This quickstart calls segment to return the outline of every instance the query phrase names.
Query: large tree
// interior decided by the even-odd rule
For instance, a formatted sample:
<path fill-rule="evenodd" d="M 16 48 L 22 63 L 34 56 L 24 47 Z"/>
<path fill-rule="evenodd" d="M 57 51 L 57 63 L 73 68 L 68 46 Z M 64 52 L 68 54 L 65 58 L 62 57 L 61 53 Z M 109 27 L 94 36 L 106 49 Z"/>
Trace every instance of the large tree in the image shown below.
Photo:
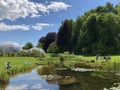
<path fill-rule="evenodd" d="M 41 43 L 44 50 L 46 51 L 49 46 L 51 43 L 56 41 L 57 34 L 55 33 L 57 32 L 49 32 L 45 37 L 41 37 L 39 40 L 39 43 Z"/>
<path fill-rule="evenodd" d="M 77 19 L 75 23 L 73 23 L 73 28 L 72 37 L 71 41 L 72 40 L 71 42 L 72 46 L 72 51 L 75 52 L 76 52 L 76 47 L 79 36 L 82 28 L 82 24 L 83 20 L 82 22 L 83 18 L 81 17 L 77 17 Z"/>
<path fill-rule="evenodd" d="M 51 43 L 56 41 L 56 36 L 58 35 L 54 32 L 51 32 L 47 34 L 45 38 L 44 45 L 44 50 L 46 51 L 49 46 Z"/>
<path fill-rule="evenodd" d="M 64 20 L 58 31 L 57 35 L 57 39 L 56 43 L 50 44 L 48 36 L 45 37 L 40 39 L 40 41 L 45 49 L 47 50 L 48 47 L 50 45 L 49 49 L 48 50 L 49 50 L 53 49 L 53 45 L 55 45 L 57 44 L 59 53 L 60 52 L 64 52 L 67 51 L 76 53 L 77 54 L 95 54 L 99 53 L 106 54 L 112 54 L 118 52 L 120 53 L 120 17 L 120 6 L 119 4 L 115 6 L 112 4 L 108 2 L 105 6 L 98 6 L 98 7 L 87 12 L 82 16 L 79 16 L 73 23 L 73 20 Z"/>
<path fill-rule="evenodd" d="M 85 21 L 83 21 L 82 25 L 82 29 L 80 34 L 79 37 L 77 44 L 76 51 L 77 53 L 92 54 L 101 53 L 105 54 L 109 54 L 113 53 L 118 50 L 118 49 L 117 45 L 119 44 L 118 33 L 120 32 L 120 28 L 119 23 L 120 25 L 120 19 L 117 14 L 109 12 L 103 13 L 92 13 L 91 11 L 91 15 L 89 11 L 89 13 L 89 17 L 88 15 Z"/>
<path fill-rule="evenodd" d="M 57 42 L 54 42 L 50 44 L 47 50 L 47 52 L 52 53 L 57 53 L 58 51 L 58 47 L 56 43 Z"/>
<path fill-rule="evenodd" d="M 100 33 L 99 31 L 100 36 L 100 40 L 98 46 L 100 48 L 98 48 L 100 52 L 105 53 L 115 53 L 115 51 L 118 51 L 117 44 L 118 46 L 119 42 L 118 36 L 120 29 L 120 25 L 119 27 L 120 23 L 120 18 L 116 15 L 112 13 L 107 13 L 103 15 L 98 18 L 98 24 L 100 28 L 99 27 Z"/>
<path fill-rule="evenodd" d="M 70 51 L 72 47 L 71 48 L 71 44 L 72 30 L 73 24 L 73 20 L 64 20 L 66 21 L 62 22 L 62 24 L 59 29 L 57 37 L 57 44 L 60 52 L 69 51 Z"/>

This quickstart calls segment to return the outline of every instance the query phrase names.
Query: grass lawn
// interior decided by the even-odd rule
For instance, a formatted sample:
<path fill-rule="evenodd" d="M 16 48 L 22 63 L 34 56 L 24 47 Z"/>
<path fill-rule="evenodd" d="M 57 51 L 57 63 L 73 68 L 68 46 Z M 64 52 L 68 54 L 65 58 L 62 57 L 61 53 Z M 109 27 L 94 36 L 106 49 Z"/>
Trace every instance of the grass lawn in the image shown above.
<path fill-rule="evenodd" d="M 89 63 L 93 65 L 97 65 L 103 63 L 103 67 L 102 65 L 103 68 L 106 64 L 106 67 L 110 69 L 111 70 L 112 70 L 111 68 L 115 67 L 114 69 L 120 70 L 120 56 L 111 56 L 111 60 L 107 61 L 103 60 L 97 60 L 97 61 L 94 59 L 96 59 L 96 56 L 86 56 L 80 55 L 66 54 L 62 53 L 64 54 L 60 54 L 57 56 L 52 56 L 52 55 L 48 53 L 45 57 L 44 60 L 38 60 L 37 58 L 31 57 L 0 57 L 0 81 L 3 80 L 9 80 L 10 75 L 7 73 L 10 72 L 14 73 L 25 71 L 27 69 L 35 67 L 35 63 L 38 63 L 40 65 L 46 65 L 51 64 L 51 65 L 55 64 L 59 64 L 60 62 L 60 58 L 61 56 L 64 57 L 64 65 L 69 67 L 73 66 L 77 63 L 78 63 L 82 60 L 84 60 L 90 62 L 92 60 L 94 60 L 96 61 L 93 63 Z M 6 64 L 7 62 L 11 62 L 12 68 L 8 69 L 6 69 Z M 27 63 L 29 64 L 26 64 Z"/>
<path fill-rule="evenodd" d="M 9 79 L 10 75 L 8 75 L 8 73 L 13 74 L 15 74 L 26 70 L 31 68 L 35 67 L 35 63 L 36 63 L 39 61 L 35 59 L 37 58 L 31 57 L 0 57 L 0 81 L 2 81 L 7 82 Z M 9 62 L 10 62 L 12 67 L 13 68 L 7 69 L 6 68 L 6 63 Z"/>
<path fill-rule="evenodd" d="M 26 61 L 27 62 L 30 64 L 33 64 L 37 62 L 37 60 L 35 58 L 31 57 L 1 57 L 0 60 L 0 65 L 1 63 L 0 67 L 0 71 L 5 70 L 6 70 L 6 64 L 7 62 L 11 62 L 12 68 L 19 67 L 20 66 L 24 66 Z"/>
<path fill-rule="evenodd" d="M 111 56 L 111 60 L 106 60 L 108 61 L 104 60 L 98 60 L 96 61 L 96 56 L 87 56 L 79 55 L 65 54 L 60 54 L 57 56 L 53 56 L 50 54 L 46 54 L 46 65 L 49 61 L 49 63 L 54 63 L 52 64 L 56 63 L 60 63 L 60 58 L 61 56 L 64 57 L 64 65 L 69 67 L 73 67 L 76 63 L 80 63 L 81 60 L 84 60 L 91 63 L 86 63 L 91 65 L 89 66 L 97 67 L 101 66 L 99 67 L 102 68 L 106 69 L 107 68 L 108 69 L 109 67 L 112 71 L 113 68 L 118 70 L 119 69 L 120 71 L 120 55 L 115 55 L 117 56 L 113 55 L 115 56 Z M 93 63 L 92 64 L 91 60 L 94 60 L 96 62 Z"/>

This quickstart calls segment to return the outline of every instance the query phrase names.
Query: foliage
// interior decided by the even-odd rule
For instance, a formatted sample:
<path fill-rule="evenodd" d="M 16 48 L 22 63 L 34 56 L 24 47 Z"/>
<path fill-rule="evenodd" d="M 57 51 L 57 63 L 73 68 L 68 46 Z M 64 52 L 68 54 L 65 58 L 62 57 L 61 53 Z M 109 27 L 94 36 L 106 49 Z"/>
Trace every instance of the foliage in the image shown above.
<path fill-rule="evenodd" d="M 57 43 L 59 50 L 59 52 L 70 51 L 71 51 L 71 44 L 72 32 L 73 20 L 64 20 L 66 21 L 62 22 L 62 24 L 59 29 L 57 36 Z"/>
<path fill-rule="evenodd" d="M 40 43 L 39 41 L 36 47 L 41 48 L 43 48 L 41 41 Z"/>
<path fill-rule="evenodd" d="M 54 67 L 50 65 L 44 65 L 46 66 L 42 66 L 42 67 L 38 69 L 38 74 L 43 75 L 55 74 L 54 71 Z"/>
<path fill-rule="evenodd" d="M 57 42 L 52 42 L 54 43 L 51 43 L 47 50 L 47 52 L 52 53 L 57 53 L 58 51 L 58 47 L 56 43 Z"/>
<path fill-rule="evenodd" d="M 76 17 L 78 18 L 74 21 L 70 19 L 71 20 L 67 20 L 67 19 L 63 21 L 61 26 L 59 28 L 56 39 L 54 40 L 57 40 L 56 43 L 58 45 L 52 44 L 56 46 L 51 46 L 48 40 L 44 40 L 48 37 L 42 37 L 40 40 L 40 41 L 45 48 L 43 49 L 48 49 L 46 48 L 50 45 L 48 52 L 54 51 L 53 48 L 53 47 L 58 46 L 58 48 L 57 52 L 63 52 L 68 51 L 68 52 L 77 54 L 94 55 L 99 53 L 104 54 L 120 54 L 120 6 L 119 4 L 115 6 L 109 2 L 104 6 L 100 6 L 96 7 L 96 8 L 84 13 L 84 15 L 82 16 Z M 47 46 L 44 44 L 48 43 Z M 43 43 L 44 42 L 46 43 Z"/>
<path fill-rule="evenodd" d="M 34 45 L 30 42 L 27 42 L 23 48 L 24 50 L 28 50 L 32 48 L 33 46 Z"/>
<path fill-rule="evenodd" d="M 39 41 L 42 45 L 43 50 L 45 46 L 44 45 L 45 37 L 41 37 L 38 42 L 39 45 Z M 37 44 L 37 46 L 38 46 L 38 45 Z"/>
<path fill-rule="evenodd" d="M 44 50 L 47 51 L 48 48 L 51 43 L 56 41 L 56 36 L 58 35 L 54 32 L 49 32 L 45 37 L 41 37 L 39 41 L 40 42 L 41 42 Z"/>

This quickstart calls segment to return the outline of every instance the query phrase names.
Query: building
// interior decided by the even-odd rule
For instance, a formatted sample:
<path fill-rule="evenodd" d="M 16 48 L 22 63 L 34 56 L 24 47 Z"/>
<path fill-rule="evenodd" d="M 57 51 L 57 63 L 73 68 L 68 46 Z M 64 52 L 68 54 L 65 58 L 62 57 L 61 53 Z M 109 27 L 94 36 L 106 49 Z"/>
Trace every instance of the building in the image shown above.
<path fill-rule="evenodd" d="M 7 42 L 0 43 L 0 50 L 3 52 L 16 52 L 22 50 L 22 47 L 18 44 L 14 42 L 7 41 Z"/>

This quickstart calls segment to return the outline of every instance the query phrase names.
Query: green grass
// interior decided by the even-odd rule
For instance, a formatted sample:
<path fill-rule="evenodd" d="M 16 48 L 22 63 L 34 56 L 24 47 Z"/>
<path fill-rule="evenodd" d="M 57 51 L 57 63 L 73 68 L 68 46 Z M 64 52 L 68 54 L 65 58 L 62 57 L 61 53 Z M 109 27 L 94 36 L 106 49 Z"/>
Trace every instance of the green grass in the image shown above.
<path fill-rule="evenodd" d="M 64 57 L 64 65 L 70 67 L 74 66 L 76 63 L 80 63 L 81 60 L 84 60 L 91 63 L 86 63 L 89 64 L 92 66 L 99 67 L 99 65 L 101 69 L 102 68 L 107 69 L 105 68 L 113 70 L 111 69 L 120 69 L 120 64 L 119 66 L 120 62 L 120 56 L 116 55 L 117 56 L 113 55 L 115 56 L 111 56 L 111 60 L 105 61 L 107 60 L 98 60 L 96 61 L 96 56 L 87 56 L 79 55 L 65 54 L 61 53 L 63 54 L 59 54 L 57 57 L 53 57 L 49 54 L 46 54 L 46 63 L 49 62 L 53 64 L 54 63 L 60 63 L 60 59 L 59 61 L 61 55 L 62 56 Z M 93 60 L 96 62 L 93 63 L 89 62 L 92 60 Z"/>
<path fill-rule="evenodd" d="M 35 65 L 35 63 L 38 63 L 38 65 L 58 65 L 59 67 L 60 62 L 60 58 L 61 56 L 64 57 L 64 63 L 63 63 L 65 66 L 72 67 L 77 63 L 80 63 L 81 60 L 84 60 L 90 63 L 87 64 L 90 64 L 92 66 L 96 66 L 101 65 L 101 68 L 104 69 L 111 71 L 114 70 L 119 70 L 120 72 L 120 56 L 116 55 L 117 56 L 111 56 L 111 60 L 107 61 L 103 60 L 97 60 L 96 62 L 95 58 L 97 57 L 95 56 L 91 56 L 75 55 L 66 53 L 60 54 L 57 56 L 52 56 L 51 54 L 47 53 L 44 59 L 45 60 L 40 60 L 36 58 L 32 57 L 0 57 L 0 81 L 3 80 L 9 80 L 10 75 L 8 74 L 12 74 L 21 72 L 26 70 L 27 69 L 33 68 Z M 8 69 L 7 70 L 5 64 L 9 61 L 11 62 L 12 68 Z M 93 63 L 89 62 L 92 60 L 95 60 L 95 62 Z M 25 64 L 25 62 L 29 63 L 31 64 Z"/>
<path fill-rule="evenodd" d="M 29 62 L 30 64 L 34 64 L 36 62 L 35 58 L 31 57 L 1 57 L 0 60 L 0 65 L 1 63 L 0 68 L 0 72 L 2 70 L 6 70 L 5 65 L 6 63 L 10 61 L 12 66 L 12 68 L 19 67 L 20 66 L 24 66 L 26 64 L 23 62 Z"/>
<path fill-rule="evenodd" d="M 9 79 L 10 75 L 8 74 L 15 74 L 26 70 L 31 68 L 35 67 L 35 63 L 38 63 L 39 61 L 35 59 L 37 58 L 31 57 L 0 57 L 0 81 L 7 82 Z M 6 63 L 9 62 L 10 62 L 12 67 L 13 68 L 7 69 L 6 68 Z M 28 64 L 25 64 L 26 61 Z"/>

